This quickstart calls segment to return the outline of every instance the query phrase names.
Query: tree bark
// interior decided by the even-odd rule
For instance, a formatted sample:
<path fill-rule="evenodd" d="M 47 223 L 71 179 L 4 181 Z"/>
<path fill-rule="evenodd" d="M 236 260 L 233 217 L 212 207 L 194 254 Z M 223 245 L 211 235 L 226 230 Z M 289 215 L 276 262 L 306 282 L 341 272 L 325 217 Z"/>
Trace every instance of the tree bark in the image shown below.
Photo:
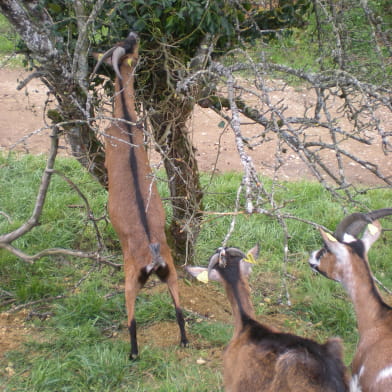
<path fill-rule="evenodd" d="M 66 51 L 58 49 L 66 46 L 61 36 L 52 33 L 53 22 L 45 10 L 39 7 L 38 2 L 34 1 L 27 2 L 11 0 L 0 1 L 0 10 L 7 17 L 23 40 L 27 48 L 29 57 L 33 60 L 38 75 L 58 101 L 58 110 L 50 110 L 50 118 L 54 124 L 60 122 L 69 124 L 62 127 L 66 138 L 70 145 L 73 156 L 105 187 L 107 182 L 106 170 L 104 166 L 104 150 L 94 131 L 87 122 L 92 113 L 87 104 L 87 72 L 88 45 L 85 38 L 86 24 L 81 20 L 91 21 L 79 0 L 75 6 L 78 17 L 79 25 L 84 27 L 81 35 L 79 49 L 72 57 Z M 91 15 L 95 14 L 104 1 L 100 0 L 96 4 Z"/>
<path fill-rule="evenodd" d="M 168 180 L 173 214 L 170 229 L 169 240 L 172 244 L 173 255 L 177 263 L 184 263 L 193 258 L 195 243 L 200 227 L 203 194 L 200 183 L 198 167 L 192 144 L 189 138 L 189 132 L 186 123 L 192 113 L 194 105 L 189 102 L 184 102 L 179 99 L 173 99 L 165 112 L 159 111 L 150 116 L 155 139 L 161 151 Z"/>

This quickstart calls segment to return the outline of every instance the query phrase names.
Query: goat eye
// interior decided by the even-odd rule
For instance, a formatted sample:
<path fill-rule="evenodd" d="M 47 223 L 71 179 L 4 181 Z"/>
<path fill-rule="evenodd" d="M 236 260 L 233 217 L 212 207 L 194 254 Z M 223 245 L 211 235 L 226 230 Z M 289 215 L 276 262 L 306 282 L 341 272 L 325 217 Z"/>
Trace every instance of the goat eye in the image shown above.
<path fill-rule="evenodd" d="M 325 246 L 321 249 L 320 249 L 316 255 L 316 259 L 319 260 L 328 252 L 328 250 L 326 246 Z"/>

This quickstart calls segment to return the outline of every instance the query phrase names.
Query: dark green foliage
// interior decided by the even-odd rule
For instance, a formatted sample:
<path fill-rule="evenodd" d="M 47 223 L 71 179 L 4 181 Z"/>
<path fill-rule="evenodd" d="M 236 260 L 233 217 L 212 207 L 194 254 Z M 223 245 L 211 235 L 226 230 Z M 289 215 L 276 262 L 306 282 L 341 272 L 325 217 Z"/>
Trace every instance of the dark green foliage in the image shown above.
<path fill-rule="evenodd" d="M 244 30 L 249 37 L 257 34 L 252 25 L 252 19 L 255 15 L 261 29 L 268 25 L 270 29 L 274 29 L 297 24 L 308 9 L 310 2 L 305 0 L 297 1 L 287 0 L 279 7 L 270 11 L 255 7 L 247 2 L 237 2 L 222 0 L 212 2 L 207 0 L 197 1 L 169 0 L 160 1 L 156 0 L 142 1 L 138 0 L 131 2 L 112 2 L 106 6 L 105 13 L 106 17 L 101 17 L 101 27 L 95 30 L 101 33 L 98 38 L 109 37 L 120 40 L 131 30 L 138 32 L 142 39 L 142 47 L 146 49 L 153 49 L 160 42 L 175 46 L 175 52 L 183 54 L 187 58 L 193 57 L 198 46 L 207 34 L 219 36 L 217 48 L 224 48 L 237 39 L 238 28 Z"/>

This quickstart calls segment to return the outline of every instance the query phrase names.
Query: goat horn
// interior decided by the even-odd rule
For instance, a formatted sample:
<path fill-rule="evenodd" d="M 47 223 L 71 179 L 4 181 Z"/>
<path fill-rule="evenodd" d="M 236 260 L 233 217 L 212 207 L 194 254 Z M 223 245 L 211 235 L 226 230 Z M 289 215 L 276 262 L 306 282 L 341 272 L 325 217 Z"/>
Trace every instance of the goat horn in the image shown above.
<path fill-rule="evenodd" d="M 116 48 L 115 46 L 104 53 L 97 63 L 94 69 L 92 75 L 91 73 L 90 79 L 92 79 L 95 75 L 97 71 L 102 64 L 106 59 L 112 55 Z"/>
<path fill-rule="evenodd" d="M 119 46 L 118 48 L 117 46 L 113 52 L 112 59 L 112 64 L 116 74 L 119 79 L 122 80 L 122 77 L 119 70 L 119 62 L 122 56 L 124 56 L 126 52 L 124 48 Z"/>
<path fill-rule="evenodd" d="M 238 256 L 242 258 L 245 258 L 245 254 L 240 250 L 237 248 L 232 247 L 230 248 L 219 248 L 217 251 L 210 259 L 208 267 L 208 274 L 209 276 L 211 271 L 218 263 L 220 265 L 222 252 L 224 252 L 224 256 L 226 257 L 226 255 L 230 254 L 230 256 Z"/>
<path fill-rule="evenodd" d="M 362 231 L 367 224 L 371 222 L 371 221 L 365 214 L 361 213 L 354 213 L 347 216 L 340 222 L 335 231 L 334 235 L 339 241 L 343 241 L 344 233 L 351 234 L 351 235 L 356 236 Z"/>
<path fill-rule="evenodd" d="M 392 208 L 387 208 L 383 209 L 375 210 L 368 213 L 354 213 L 346 217 L 340 222 L 335 231 L 335 236 L 339 241 L 343 241 L 344 234 L 346 233 L 357 237 L 366 226 L 373 221 L 388 215 L 392 215 Z"/>
<path fill-rule="evenodd" d="M 219 252 L 218 252 L 214 254 L 210 259 L 208 267 L 208 276 L 210 276 L 210 273 L 215 266 L 219 263 Z"/>
<path fill-rule="evenodd" d="M 226 249 L 226 252 L 231 254 L 233 256 L 239 256 L 243 258 L 246 256 L 240 249 L 233 247 L 231 247 Z"/>
<path fill-rule="evenodd" d="M 382 209 L 374 210 L 374 211 L 367 213 L 366 214 L 367 217 L 373 221 L 386 216 L 391 215 L 392 215 L 392 208 L 384 208 Z"/>

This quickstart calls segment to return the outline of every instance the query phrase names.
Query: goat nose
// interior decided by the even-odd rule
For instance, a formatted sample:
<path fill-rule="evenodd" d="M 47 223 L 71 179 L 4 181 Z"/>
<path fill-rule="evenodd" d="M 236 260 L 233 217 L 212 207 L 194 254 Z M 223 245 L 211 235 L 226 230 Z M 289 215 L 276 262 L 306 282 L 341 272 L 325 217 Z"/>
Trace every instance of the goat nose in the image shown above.
<path fill-rule="evenodd" d="M 316 256 L 315 252 L 311 252 L 313 253 L 310 253 L 308 261 L 309 264 L 312 269 L 316 269 L 319 265 L 319 261 Z"/>
<path fill-rule="evenodd" d="M 314 263 L 310 261 L 309 262 L 310 267 L 314 270 L 317 270 L 318 266 L 318 264 L 316 263 Z"/>

